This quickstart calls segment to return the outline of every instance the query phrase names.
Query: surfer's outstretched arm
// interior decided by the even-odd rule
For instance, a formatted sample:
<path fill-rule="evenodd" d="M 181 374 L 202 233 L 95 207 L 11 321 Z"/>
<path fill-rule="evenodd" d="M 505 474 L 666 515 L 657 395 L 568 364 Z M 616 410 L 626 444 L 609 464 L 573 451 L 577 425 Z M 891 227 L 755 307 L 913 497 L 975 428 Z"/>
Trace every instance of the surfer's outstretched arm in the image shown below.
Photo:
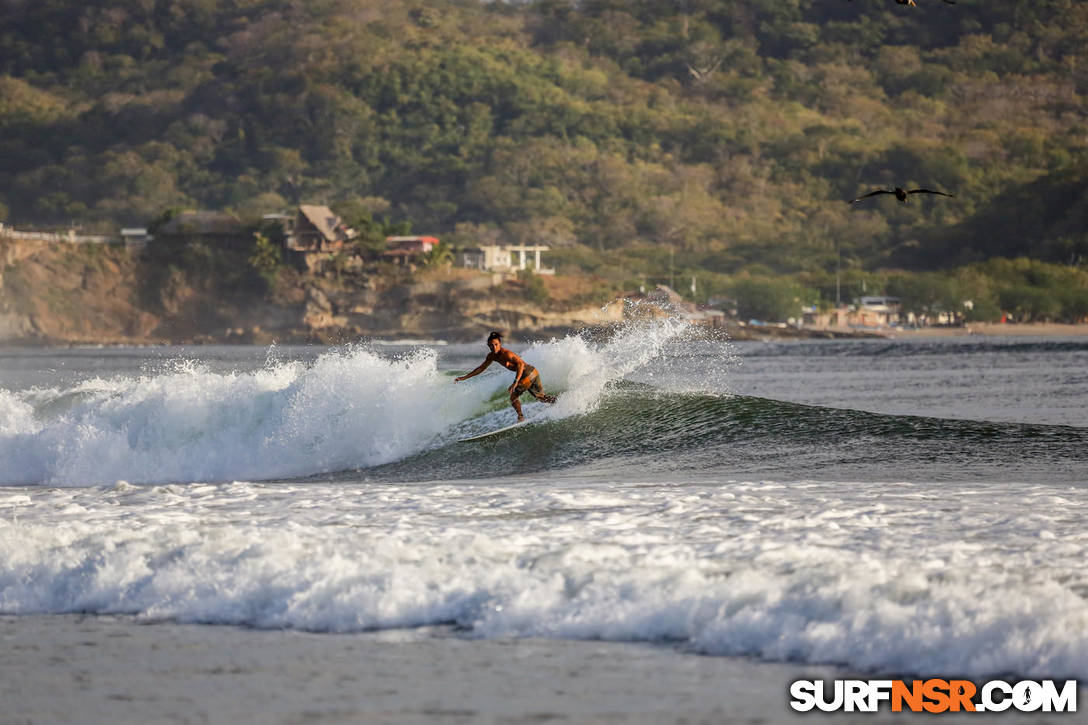
<path fill-rule="evenodd" d="M 465 375 L 455 378 L 455 382 L 459 382 L 477 375 L 484 371 L 489 366 L 493 360 L 493 355 L 489 354 L 485 359 L 485 361 L 475 369 Z"/>

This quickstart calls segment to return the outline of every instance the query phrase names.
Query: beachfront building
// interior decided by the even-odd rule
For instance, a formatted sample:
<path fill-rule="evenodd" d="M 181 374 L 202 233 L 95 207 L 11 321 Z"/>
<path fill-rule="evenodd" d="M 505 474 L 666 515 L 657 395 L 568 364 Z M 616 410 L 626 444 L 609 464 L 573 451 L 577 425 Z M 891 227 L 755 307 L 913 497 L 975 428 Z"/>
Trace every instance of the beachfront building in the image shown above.
<path fill-rule="evenodd" d="M 538 274 L 554 275 L 556 270 L 543 267 L 541 253 L 549 250 L 549 246 L 515 244 L 513 245 L 484 245 L 459 250 L 456 261 L 459 266 L 494 272 L 508 272 L 531 269 Z"/>
<path fill-rule="evenodd" d="M 855 327 L 862 327 L 881 328 L 894 326 L 900 323 L 901 304 L 899 298 L 884 296 L 863 296 L 858 301 L 855 313 L 850 324 Z"/>
<path fill-rule="evenodd" d="M 120 237 L 123 244 L 127 247 L 141 247 L 146 245 L 152 238 L 149 234 L 147 229 L 142 227 L 129 227 L 120 229 Z"/>
<path fill-rule="evenodd" d="M 90 235 L 81 233 L 74 228 L 70 228 L 63 231 L 45 231 L 16 229 L 0 222 L 0 240 L 49 243 L 56 244 L 98 244 L 115 243 L 124 239 L 123 229 L 120 237 L 111 235 Z"/>
<path fill-rule="evenodd" d="M 155 243 L 167 246 L 181 246 L 198 243 L 206 244 L 212 247 L 232 249 L 247 249 L 252 242 L 252 233 L 237 216 L 224 212 L 202 211 L 186 211 L 178 214 L 157 228 L 154 233 Z"/>
<path fill-rule="evenodd" d="M 487 270 L 485 252 L 480 247 L 458 248 L 454 254 L 454 265 L 458 267 L 469 269 L 475 269 L 483 271 Z"/>
<path fill-rule="evenodd" d="M 819 329 L 834 328 L 872 328 L 877 329 L 893 327 L 913 320 L 903 320 L 900 299 L 893 297 L 885 297 L 868 296 L 859 298 L 854 305 L 843 305 L 823 312 L 814 306 L 802 308 L 801 322 L 806 326 Z"/>
<path fill-rule="evenodd" d="M 382 260 L 396 264 L 408 264 L 429 253 L 438 245 L 440 240 L 433 236 L 391 236 L 386 238 L 387 248 L 381 255 Z"/>
<path fill-rule="evenodd" d="M 351 248 L 349 244 L 358 234 L 349 227 L 326 205 L 300 205 L 294 215 L 284 214 L 265 214 L 262 219 L 266 223 L 278 225 L 282 231 L 284 248 L 289 261 L 299 268 L 314 273 L 324 271 L 336 255 Z M 353 264 L 358 267 L 362 261 L 352 255 Z"/>
<path fill-rule="evenodd" d="M 303 253 L 334 253 L 343 249 L 344 245 L 356 236 L 355 231 L 346 226 L 338 216 L 328 206 L 316 205 L 300 205 L 293 222 L 286 231 L 286 247 L 288 251 Z"/>
<path fill-rule="evenodd" d="M 546 251 L 550 248 L 543 245 L 508 245 L 507 249 L 511 254 L 512 258 L 515 253 L 518 255 L 517 266 L 518 270 L 523 270 L 527 269 L 527 254 L 535 254 L 534 263 L 531 268 L 538 274 L 555 274 L 555 269 L 544 269 L 541 263 L 541 252 Z"/>

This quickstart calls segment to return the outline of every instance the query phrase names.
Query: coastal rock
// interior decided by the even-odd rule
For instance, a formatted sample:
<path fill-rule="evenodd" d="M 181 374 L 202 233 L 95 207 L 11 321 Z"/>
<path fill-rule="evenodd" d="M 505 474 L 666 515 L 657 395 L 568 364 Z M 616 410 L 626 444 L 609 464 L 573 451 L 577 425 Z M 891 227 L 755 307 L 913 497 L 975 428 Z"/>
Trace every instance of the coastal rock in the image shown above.
<path fill-rule="evenodd" d="M 34 327 L 29 317 L 15 313 L 0 313 L 0 342 L 14 340 L 24 340 L 34 336 Z"/>
<path fill-rule="evenodd" d="M 244 275 L 234 268 L 221 279 L 174 267 L 155 267 L 152 259 L 119 245 L 76 245 L 37 242 L 0 245 L 0 259 L 7 260 L 0 286 L 0 342 L 32 344 L 51 343 L 195 343 L 238 342 L 264 344 L 274 341 L 287 342 L 341 343 L 361 338 L 413 338 L 471 342 L 492 329 L 502 329 L 521 337 L 562 335 L 572 330 L 608 328 L 627 319 L 622 303 L 588 304 L 577 293 L 535 302 L 527 299 L 517 277 L 450 269 L 389 276 L 374 274 L 338 278 L 295 276 L 268 290 L 236 284 Z M 805 331 L 735 329 L 735 337 L 804 336 Z M 583 281 L 581 294 L 593 285 Z"/>

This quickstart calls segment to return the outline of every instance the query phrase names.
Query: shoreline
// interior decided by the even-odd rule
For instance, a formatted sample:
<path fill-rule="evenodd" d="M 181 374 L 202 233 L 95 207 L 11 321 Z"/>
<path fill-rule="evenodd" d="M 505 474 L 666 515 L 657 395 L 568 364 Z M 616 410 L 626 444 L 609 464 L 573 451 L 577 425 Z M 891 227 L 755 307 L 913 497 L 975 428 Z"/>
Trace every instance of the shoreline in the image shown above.
<path fill-rule="evenodd" d="M 529 723 L 550 721 L 632 723 L 725 722 L 735 715 L 746 721 L 798 723 L 800 716 L 788 709 L 788 680 L 834 676 L 835 669 L 683 654 L 670 647 L 635 643 L 533 639 L 474 640 L 442 627 L 343 634 L 329 634 L 139 620 L 132 616 L 44 615 L 0 615 L 0 636 L 6 647 L 0 658 L 0 695 L 5 707 L 0 722 L 103 723 L 172 722 L 248 722 Z"/>
<path fill-rule="evenodd" d="M 978 336 L 1001 337 L 1075 337 L 1088 336 L 1088 324 L 1042 323 L 969 323 L 960 328 L 921 328 L 917 330 L 908 330 L 896 331 L 893 336 L 911 337 Z"/>
<path fill-rule="evenodd" d="M 683 652 L 676 645 L 552 639 L 472 639 L 447 627 L 336 634 L 148 621 L 127 615 L 0 615 L 0 700 L 5 704 L 0 723 L 36 722 L 98 724 L 161 722 L 306 723 L 380 722 L 387 723 L 532 723 L 547 722 L 668 724 L 725 722 L 796 723 L 826 720 L 860 724 L 930 720 L 931 715 L 889 712 L 820 714 L 794 712 L 789 706 L 789 684 L 796 679 L 872 678 L 833 666 L 769 662 L 740 657 L 715 657 Z M 1021 722 L 1052 721 L 1054 716 L 1010 712 L 1001 720 Z M 970 714 L 948 714 L 941 721 L 972 722 Z M 1064 714 L 1062 722 L 1084 722 L 1084 716 Z"/>
<path fill-rule="evenodd" d="M 959 327 L 887 328 L 865 328 L 745 326 L 704 327 L 708 332 L 723 331 L 730 341 L 802 340 L 819 339 L 913 339 L 967 337 L 1008 337 L 1071 338 L 1088 337 L 1088 324 L 1042 323 L 970 323 Z M 340 344 L 367 341 L 388 345 L 443 345 L 474 342 L 476 338 L 460 339 L 453 335 L 450 339 L 419 334 L 404 333 L 393 336 L 384 335 L 334 336 L 270 336 L 268 340 L 234 336 L 217 337 L 203 336 L 188 340 L 173 340 L 142 338 L 107 339 L 103 340 L 17 339 L 0 340 L 0 349 L 47 349 L 145 347 L 225 346 L 310 345 L 330 347 Z M 594 328 L 569 328 L 565 330 L 549 329 L 545 333 L 551 337 L 589 331 L 591 335 Z M 535 331 L 526 331 L 517 337 L 526 340 L 539 339 Z"/>
<path fill-rule="evenodd" d="M 897 339 L 962 337 L 1022 337 L 1063 338 L 1088 336 L 1088 324 L 1042 323 L 968 323 L 962 326 L 938 326 L 915 328 L 824 328 L 810 327 L 796 328 L 806 333 L 795 337 L 805 338 L 825 336 L 839 338 L 874 338 Z M 758 337 L 757 331 L 776 330 L 779 334 L 770 333 L 769 337 L 791 338 L 786 330 L 779 328 L 746 327 L 738 329 L 751 331 L 753 337 Z M 732 332 L 735 328 L 727 328 Z"/>

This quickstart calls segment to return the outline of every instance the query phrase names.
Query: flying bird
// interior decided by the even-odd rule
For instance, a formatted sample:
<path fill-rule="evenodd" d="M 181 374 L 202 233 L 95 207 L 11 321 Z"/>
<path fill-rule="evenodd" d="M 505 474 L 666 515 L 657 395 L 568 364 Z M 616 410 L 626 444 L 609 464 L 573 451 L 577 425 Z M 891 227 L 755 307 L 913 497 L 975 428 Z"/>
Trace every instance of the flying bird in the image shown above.
<path fill-rule="evenodd" d="M 879 189 L 870 192 L 849 201 L 848 203 L 852 204 L 866 198 L 882 194 L 891 194 L 895 196 L 898 201 L 906 203 L 909 194 L 924 193 L 933 194 L 951 197 L 955 195 L 939 191 L 931 190 L 922 188 L 910 190 L 905 190 L 896 186 L 893 190 Z"/>

